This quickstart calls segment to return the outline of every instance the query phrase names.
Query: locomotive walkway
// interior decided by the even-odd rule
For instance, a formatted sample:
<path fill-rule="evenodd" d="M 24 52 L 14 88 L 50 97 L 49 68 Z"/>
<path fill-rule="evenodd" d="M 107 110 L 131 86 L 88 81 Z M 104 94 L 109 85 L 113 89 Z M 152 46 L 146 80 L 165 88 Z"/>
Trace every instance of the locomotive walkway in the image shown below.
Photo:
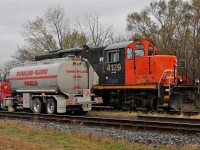
<path fill-rule="evenodd" d="M 19 112 L 0 112 L 0 118 L 3 119 L 19 119 L 31 121 L 46 122 L 62 123 L 88 126 L 109 127 L 131 130 L 149 131 L 160 132 L 166 132 L 182 134 L 191 134 L 200 135 L 200 119 L 196 119 L 176 118 L 154 117 L 144 117 L 140 116 L 135 118 L 136 119 L 123 119 L 95 117 L 78 116 L 64 115 L 56 115 L 38 114 Z"/>

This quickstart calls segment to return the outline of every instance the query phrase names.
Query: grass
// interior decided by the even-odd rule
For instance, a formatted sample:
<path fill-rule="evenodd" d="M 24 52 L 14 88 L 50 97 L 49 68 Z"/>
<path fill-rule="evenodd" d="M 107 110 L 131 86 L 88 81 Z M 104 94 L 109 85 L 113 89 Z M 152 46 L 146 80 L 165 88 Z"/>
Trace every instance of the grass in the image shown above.
<path fill-rule="evenodd" d="M 0 149 L 13 150 L 60 150 L 64 149 L 69 150 L 174 150 L 178 149 L 183 150 L 196 150 L 199 148 L 195 145 L 179 146 L 162 146 L 162 145 L 155 147 L 152 145 L 146 145 L 130 142 L 124 140 L 114 139 L 100 134 L 86 133 L 80 133 L 75 131 L 65 132 L 60 132 L 45 128 L 45 129 L 40 128 L 31 126 L 23 123 L 17 122 L 6 121 L 4 122 L 0 122 Z"/>
<path fill-rule="evenodd" d="M 91 111 L 90 113 L 89 111 L 87 115 L 93 117 L 101 116 L 108 117 L 124 118 L 134 118 L 138 116 L 147 116 L 168 117 L 184 118 L 189 118 L 200 119 L 200 114 L 196 115 L 188 116 L 183 114 L 177 115 L 171 115 L 167 113 L 153 113 L 149 112 L 151 113 L 137 112 L 131 112 L 115 111 Z"/>

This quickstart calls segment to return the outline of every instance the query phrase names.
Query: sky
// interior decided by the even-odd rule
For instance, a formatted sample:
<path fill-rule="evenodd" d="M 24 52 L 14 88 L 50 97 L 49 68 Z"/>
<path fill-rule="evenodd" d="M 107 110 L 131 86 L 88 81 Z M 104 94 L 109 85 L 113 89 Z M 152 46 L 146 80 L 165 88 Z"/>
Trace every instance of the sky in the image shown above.
<path fill-rule="evenodd" d="M 106 22 L 113 25 L 117 29 L 121 31 L 124 30 L 125 32 L 126 24 L 126 18 L 129 13 L 137 11 L 138 12 L 148 6 L 152 0 L 0 0 L 0 48 L 0 64 L 1 66 L 5 63 L 10 60 L 12 55 L 14 55 L 17 49 L 17 45 L 18 46 L 25 44 L 21 35 L 23 27 L 28 21 L 34 20 L 37 16 L 42 17 L 47 10 L 47 8 L 51 6 L 58 5 L 63 8 L 69 21 L 74 20 L 79 17 L 83 16 L 85 14 L 98 14 L 101 19 Z"/>

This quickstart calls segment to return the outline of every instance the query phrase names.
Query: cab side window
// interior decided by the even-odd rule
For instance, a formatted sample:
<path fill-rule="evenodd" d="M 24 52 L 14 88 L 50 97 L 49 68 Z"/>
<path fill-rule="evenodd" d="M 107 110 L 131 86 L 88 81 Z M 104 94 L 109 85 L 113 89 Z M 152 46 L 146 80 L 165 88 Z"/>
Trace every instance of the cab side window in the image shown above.
<path fill-rule="evenodd" d="M 148 47 L 148 53 L 149 57 L 150 55 L 154 55 L 154 47 L 150 45 Z"/>
<path fill-rule="evenodd" d="M 120 62 L 119 61 L 119 50 L 114 50 L 116 51 L 112 51 L 108 52 L 108 63 Z"/>

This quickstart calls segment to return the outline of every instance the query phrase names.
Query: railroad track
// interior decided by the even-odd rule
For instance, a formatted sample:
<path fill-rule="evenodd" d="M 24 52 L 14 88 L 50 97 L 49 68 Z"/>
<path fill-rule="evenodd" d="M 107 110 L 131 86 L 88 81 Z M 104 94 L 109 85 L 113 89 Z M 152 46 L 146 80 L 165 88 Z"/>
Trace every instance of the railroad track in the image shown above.
<path fill-rule="evenodd" d="M 200 124 L 200 119 L 185 118 L 179 118 L 165 117 L 148 116 L 138 116 L 137 119 L 140 120 L 145 120 L 154 121 L 158 121 L 162 122 L 160 121 L 171 122 L 183 123 L 198 124 L 196 125 Z"/>
<path fill-rule="evenodd" d="M 200 135 L 200 120 L 198 120 L 194 119 L 195 120 L 193 123 L 193 119 L 188 119 L 190 120 L 186 122 L 184 122 L 183 118 L 177 118 L 173 120 L 171 117 L 171 121 L 163 119 L 165 118 L 163 117 L 160 118 L 163 118 L 159 120 L 160 117 L 139 117 L 134 119 L 119 119 L 113 118 L 91 117 L 81 116 L 61 115 L 57 115 L 37 114 L 17 112 L 0 112 L 0 118 L 5 119 L 20 119 L 32 121 L 52 122 L 59 123 L 76 124 L 92 126 L 105 127 L 110 127 L 122 129 L 133 130 L 149 131 L 166 132 L 184 134 L 193 134 Z"/>
<path fill-rule="evenodd" d="M 139 112 L 152 113 L 167 114 L 165 113 L 172 115 L 178 115 L 183 114 L 187 116 L 197 115 L 200 114 L 200 111 L 176 111 L 172 110 L 167 112 L 161 109 L 155 110 L 156 111 L 152 110 L 149 110 L 141 108 L 137 108 L 136 110 L 122 110 L 120 111 L 127 112 Z M 118 112 L 118 110 L 113 107 L 107 106 L 96 105 L 92 106 L 92 111 L 111 111 Z"/>

